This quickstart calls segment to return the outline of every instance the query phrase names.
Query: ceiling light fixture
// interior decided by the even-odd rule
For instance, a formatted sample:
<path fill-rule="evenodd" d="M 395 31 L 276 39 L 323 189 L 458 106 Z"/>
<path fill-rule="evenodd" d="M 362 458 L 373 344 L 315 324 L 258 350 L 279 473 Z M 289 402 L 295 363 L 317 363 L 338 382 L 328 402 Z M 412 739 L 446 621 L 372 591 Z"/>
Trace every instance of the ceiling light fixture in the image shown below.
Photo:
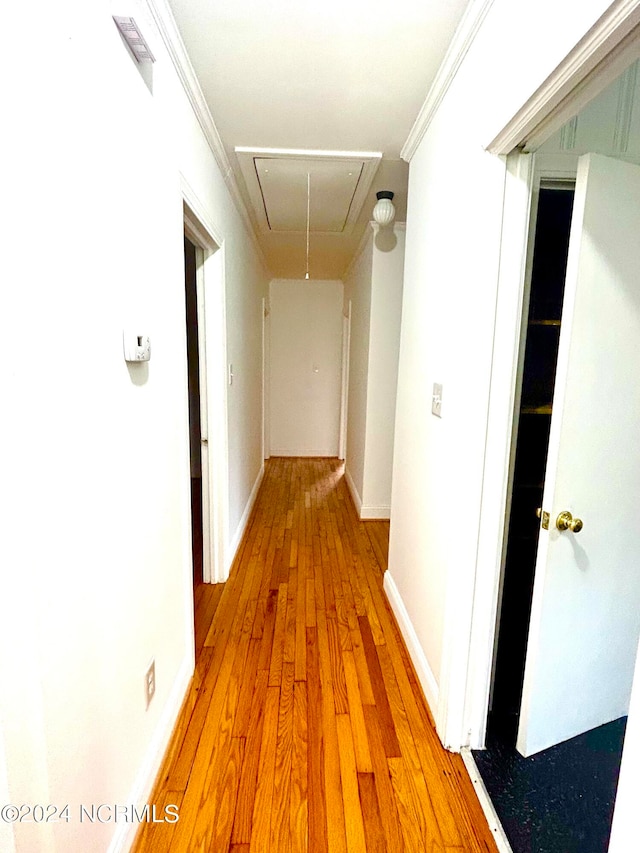
<path fill-rule="evenodd" d="M 307 173 L 307 209 L 306 232 L 306 267 L 305 280 L 309 280 L 310 277 L 309 272 L 309 246 L 310 240 L 309 236 L 310 232 L 310 173 Z"/>
<path fill-rule="evenodd" d="M 385 226 L 390 224 L 393 220 L 395 216 L 395 208 L 392 202 L 395 193 L 389 191 L 380 191 L 376 193 L 377 202 L 373 210 L 373 219 L 381 226 Z"/>

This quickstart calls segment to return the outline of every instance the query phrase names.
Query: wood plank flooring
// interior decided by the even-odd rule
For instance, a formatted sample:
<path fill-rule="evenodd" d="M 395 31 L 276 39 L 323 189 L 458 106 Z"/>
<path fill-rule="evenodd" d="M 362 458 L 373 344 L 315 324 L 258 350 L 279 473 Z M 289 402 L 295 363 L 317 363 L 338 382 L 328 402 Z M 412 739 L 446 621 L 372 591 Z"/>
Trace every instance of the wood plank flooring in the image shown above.
<path fill-rule="evenodd" d="M 196 671 L 152 798 L 159 812 L 168 803 L 179 806 L 179 822 L 142 824 L 134 848 L 137 853 L 212 851 L 219 853 L 448 853 L 497 851 L 461 758 L 442 749 L 381 584 L 388 543 L 388 522 L 359 522 L 337 459 L 270 459 L 247 533 L 226 584 L 196 589 Z"/>

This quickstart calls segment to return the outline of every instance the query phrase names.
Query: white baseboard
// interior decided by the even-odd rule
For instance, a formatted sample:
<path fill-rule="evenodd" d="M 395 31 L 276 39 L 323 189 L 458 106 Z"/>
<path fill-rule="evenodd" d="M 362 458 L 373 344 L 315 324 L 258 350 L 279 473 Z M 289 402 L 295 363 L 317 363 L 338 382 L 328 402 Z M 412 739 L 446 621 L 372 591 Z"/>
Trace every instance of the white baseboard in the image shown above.
<path fill-rule="evenodd" d="M 175 680 L 171 692 L 163 710 L 130 794 L 123 802 L 133 804 L 141 812 L 145 804 L 149 803 L 155 781 L 170 741 L 193 674 L 193 659 L 187 654 Z M 107 853 L 124 853 L 131 848 L 140 825 L 136 822 L 117 822 L 115 832 Z M 159 804 L 156 804 L 158 818 L 161 817 Z"/>
<path fill-rule="evenodd" d="M 299 448 L 283 447 L 276 447 L 270 447 L 269 458 L 290 458 L 294 459 L 298 458 L 319 459 L 339 459 L 338 448 L 298 447 Z"/>
<path fill-rule="evenodd" d="M 386 520 L 390 519 L 390 505 L 378 505 L 364 504 L 351 475 L 345 465 L 345 479 L 355 505 L 357 512 L 359 518 L 363 520 L 372 520 L 377 519 L 382 520 Z"/>
<path fill-rule="evenodd" d="M 345 479 L 355 505 L 358 517 L 361 517 L 362 504 L 362 500 L 359 494 L 352 477 L 347 467 L 345 465 Z"/>
<path fill-rule="evenodd" d="M 364 520 L 372 520 L 376 519 L 381 520 L 386 520 L 390 519 L 390 505 L 384 505 L 378 506 L 374 505 L 362 504 L 360 511 L 360 518 Z"/>
<path fill-rule="evenodd" d="M 227 550 L 225 572 L 227 578 L 230 570 L 243 537 L 264 476 L 265 468 L 263 463 L 253 487 L 243 514 L 241 518 L 233 538 L 230 542 Z"/>
<path fill-rule="evenodd" d="M 498 849 L 499 853 L 513 853 L 512 849 L 483 781 L 480 775 L 474 758 L 471 751 L 468 747 L 461 748 L 461 754 L 478 799 L 485 815 L 489 827 L 492 833 Z"/>
<path fill-rule="evenodd" d="M 400 629 L 432 715 L 436 718 L 438 707 L 439 687 L 436 679 L 430 667 L 404 604 L 389 570 L 384 573 L 384 589 Z"/>

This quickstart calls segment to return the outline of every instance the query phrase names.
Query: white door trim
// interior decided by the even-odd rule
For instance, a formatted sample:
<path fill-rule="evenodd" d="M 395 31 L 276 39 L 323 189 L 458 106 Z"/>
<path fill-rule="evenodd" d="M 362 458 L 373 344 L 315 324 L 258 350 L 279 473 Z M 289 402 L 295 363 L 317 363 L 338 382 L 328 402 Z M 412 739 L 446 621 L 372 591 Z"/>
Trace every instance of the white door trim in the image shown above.
<path fill-rule="evenodd" d="M 483 747 L 485 733 L 493 664 L 506 534 L 506 515 L 510 500 L 511 472 L 511 454 L 514 426 L 514 413 L 519 394 L 518 378 L 521 350 L 523 312 L 527 279 L 527 262 L 530 240 L 533 236 L 531 213 L 534 178 L 534 156 L 525 154 L 511 154 L 507 160 L 507 167 L 499 275 L 492 360 L 492 375 L 490 391 L 477 557 L 476 577 L 470 638 L 466 700 L 459 724 L 467 743 Z"/>
<path fill-rule="evenodd" d="M 527 150 L 535 150 L 568 120 L 619 76 L 625 68 L 640 56 L 640 0 L 615 0 L 607 10 L 537 90 L 486 147 L 492 154 L 508 154 L 517 147 L 525 146 Z"/>
<path fill-rule="evenodd" d="M 436 719 L 438 734 L 447 748 L 457 751 L 463 746 L 483 747 L 493 659 L 495 626 L 499 595 L 503 551 L 504 521 L 508 495 L 510 458 L 520 342 L 533 178 L 533 159 L 531 155 L 516 153 L 507 158 L 499 276 L 496 300 L 491 382 L 488 411 L 483 483 L 474 587 L 462 602 L 460 594 L 456 596 L 456 607 L 447 612 L 441 671 L 439 697 Z"/>
<path fill-rule="evenodd" d="M 347 313 L 343 315 L 342 356 L 342 376 L 341 399 L 340 426 L 339 439 L 338 458 L 341 460 L 346 460 L 348 417 L 349 373 L 350 346 L 351 324 L 351 300 L 349 300 Z"/>
<path fill-rule="evenodd" d="M 270 338 L 270 318 L 269 313 L 268 300 L 263 297 L 262 300 L 262 422 L 263 426 L 262 435 L 262 460 L 270 459 Z"/>
<path fill-rule="evenodd" d="M 212 515 L 212 524 L 214 529 L 211 582 L 218 583 L 227 581 L 229 565 L 228 457 L 227 375 L 226 368 L 227 359 L 225 290 L 226 272 L 226 250 L 224 242 L 218 251 L 208 257 L 205 263 L 205 276 L 204 289 L 205 299 L 207 370 L 207 385 L 209 449 L 210 500 Z"/>
<path fill-rule="evenodd" d="M 182 186 L 184 231 L 197 248 L 197 271 L 196 275 L 200 372 L 202 455 L 203 497 L 202 503 L 203 523 L 203 581 L 210 583 L 224 582 L 227 576 L 228 528 L 228 465 L 227 420 L 226 349 L 225 273 L 225 247 L 223 242 L 218 240 L 213 226 L 209 223 L 201 205 L 188 184 L 183 177 Z"/>

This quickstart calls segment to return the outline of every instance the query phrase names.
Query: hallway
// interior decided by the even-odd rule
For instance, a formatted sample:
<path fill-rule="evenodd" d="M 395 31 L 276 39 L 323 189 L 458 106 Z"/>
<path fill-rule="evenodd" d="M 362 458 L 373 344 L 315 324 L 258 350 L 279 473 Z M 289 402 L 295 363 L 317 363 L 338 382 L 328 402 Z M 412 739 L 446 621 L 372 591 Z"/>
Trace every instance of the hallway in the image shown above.
<path fill-rule="evenodd" d="M 150 802 L 155 803 L 158 814 L 170 803 L 180 807 L 178 823 L 145 823 L 133 848 L 137 851 L 206 851 L 242 853 L 377 851 L 421 853 L 428 851 L 492 851 L 497 850 L 460 757 L 442 750 L 382 587 L 386 522 L 359 522 L 337 460 L 273 458 L 266 463 L 265 475 L 247 532 L 226 585 L 199 586 L 196 592 L 196 673 Z"/>

